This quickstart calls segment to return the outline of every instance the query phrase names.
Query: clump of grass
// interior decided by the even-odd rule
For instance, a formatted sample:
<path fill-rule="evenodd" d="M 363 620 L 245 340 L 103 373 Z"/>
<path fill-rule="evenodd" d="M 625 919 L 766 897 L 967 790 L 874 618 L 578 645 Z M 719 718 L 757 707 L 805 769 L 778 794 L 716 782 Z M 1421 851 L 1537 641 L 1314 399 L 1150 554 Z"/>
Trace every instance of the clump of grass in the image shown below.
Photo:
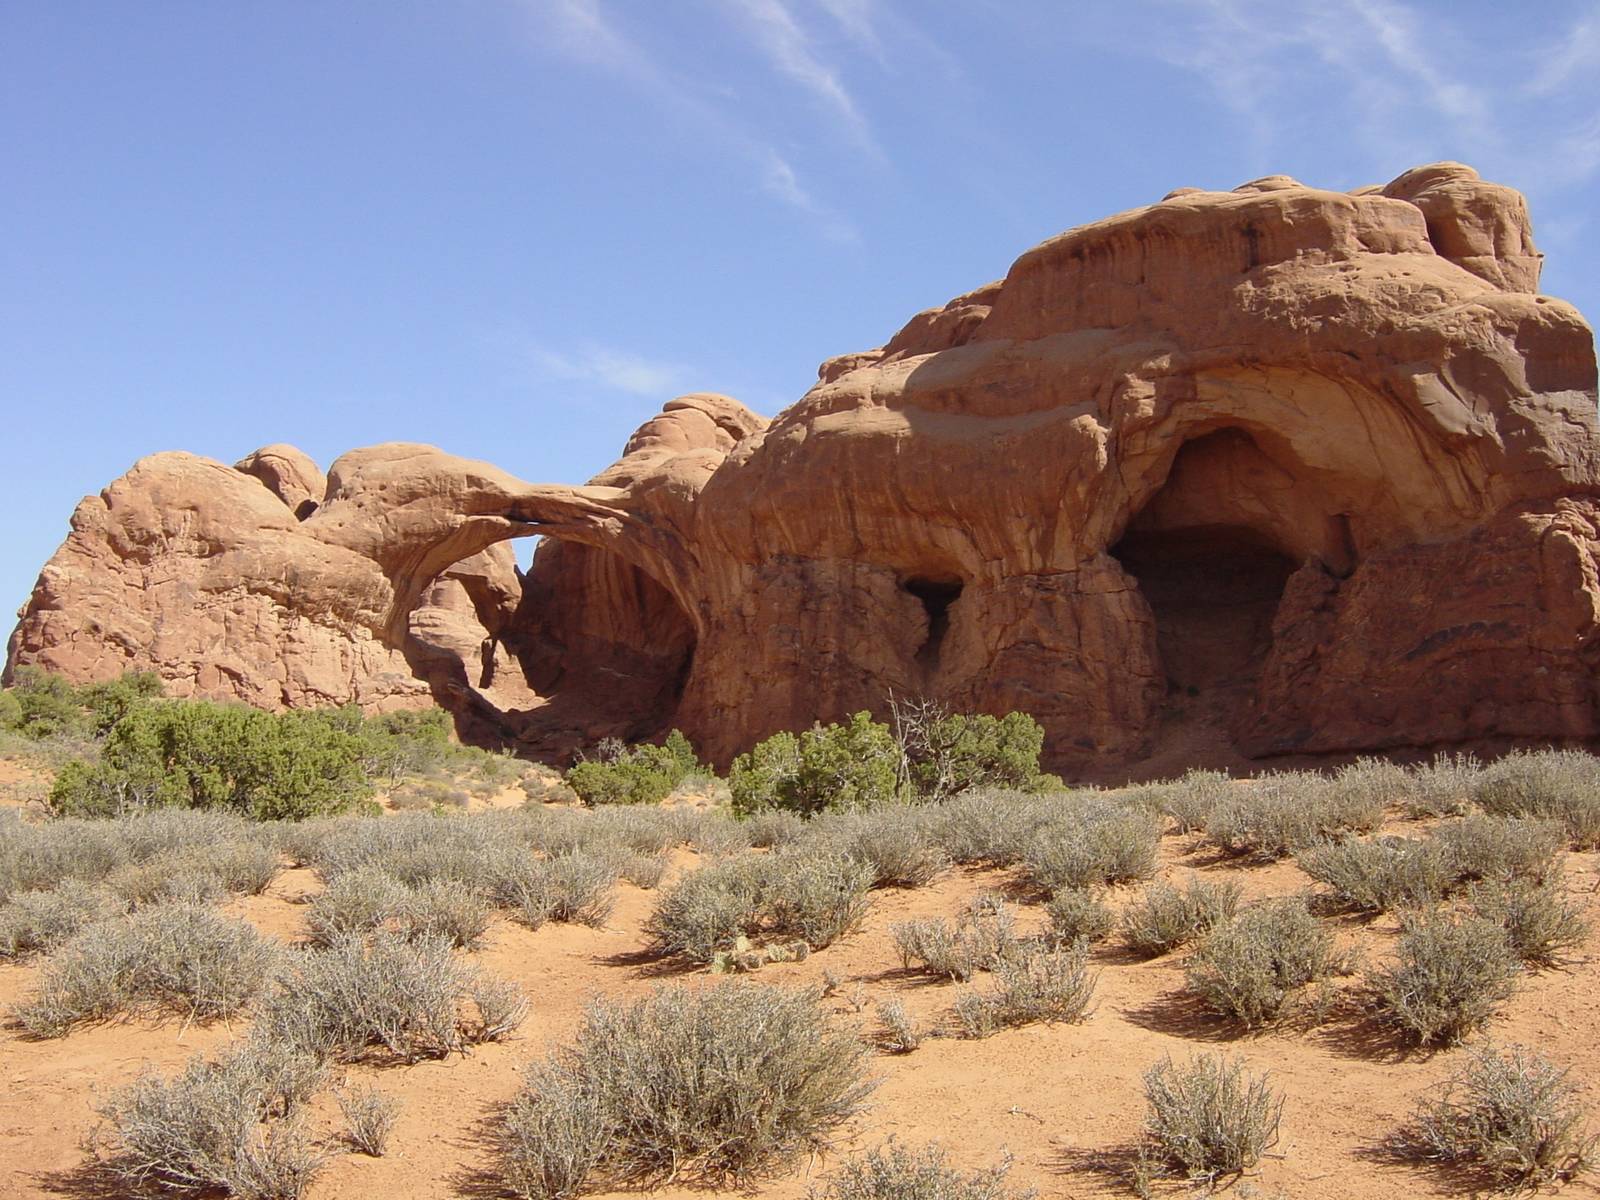
<path fill-rule="evenodd" d="M 880 1041 L 885 1049 L 898 1054 L 909 1053 L 917 1049 L 923 1040 L 924 1034 L 919 1024 L 906 1010 L 903 1002 L 895 999 L 878 1004 L 878 1015 L 882 1030 Z"/>
<path fill-rule="evenodd" d="M 1432 905 L 1445 895 L 1457 878 L 1451 856 L 1438 841 L 1382 836 L 1374 839 L 1319 843 L 1301 851 L 1296 856 L 1299 866 L 1313 879 L 1329 888 L 1336 900 L 1355 910 L 1373 913 Z"/>
<path fill-rule="evenodd" d="M 991 902 L 976 902 L 960 915 L 954 925 L 942 918 L 925 918 L 895 923 L 891 931 L 904 967 L 918 966 L 926 972 L 960 982 L 968 981 L 978 970 L 993 970 L 998 961 L 1018 948 L 1014 917 L 1009 906 L 997 899 Z"/>
<path fill-rule="evenodd" d="M 1325 978 L 1333 972 L 1336 957 L 1333 937 L 1298 898 L 1267 901 L 1245 909 L 1231 920 L 1212 929 L 1187 964 L 1187 986 L 1213 1010 L 1253 1029 L 1276 1019 L 1295 990 Z"/>
<path fill-rule="evenodd" d="M 15 958 L 34 952 L 49 951 L 66 942 L 88 924 L 116 919 L 126 911 L 126 904 L 105 886 L 68 878 L 53 890 L 31 890 L 12 895 L 0 908 L 0 957 Z"/>
<path fill-rule="evenodd" d="M 1451 1163 L 1481 1174 L 1488 1183 L 1508 1190 L 1573 1179 L 1580 1172 L 1592 1169 L 1595 1140 L 1585 1129 L 1587 1111 L 1580 1101 L 1581 1089 L 1568 1078 L 1568 1071 L 1518 1046 L 1503 1054 L 1487 1046 L 1473 1054 L 1463 1070 L 1447 1081 L 1442 1094 L 1421 1100 L 1410 1124 L 1395 1140 L 1395 1149 L 1430 1160 Z"/>
<path fill-rule="evenodd" d="M 1157 1177 L 1182 1172 L 1188 1179 L 1209 1182 L 1249 1170 L 1278 1139 L 1283 1103 L 1270 1089 L 1266 1075 L 1251 1075 L 1241 1062 L 1218 1054 L 1200 1056 L 1181 1066 L 1168 1057 L 1151 1068 L 1143 1078 L 1147 1106 L 1139 1164 L 1144 1174 Z"/>
<path fill-rule="evenodd" d="M 358 1085 L 338 1093 L 337 1100 L 346 1125 L 346 1138 L 358 1151 L 373 1157 L 382 1157 L 388 1137 L 398 1116 L 399 1102 L 369 1085 Z"/>
<path fill-rule="evenodd" d="M 1099 941 L 1109 936 L 1116 926 L 1116 917 L 1096 892 L 1086 889 L 1068 889 L 1057 893 L 1047 904 L 1045 910 L 1050 922 L 1050 935 L 1060 942 Z"/>
<path fill-rule="evenodd" d="M 865 1048 L 853 1034 L 831 1027 L 815 996 L 807 991 L 732 982 L 704 988 L 668 987 L 626 1007 L 603 999 L 590 1004 L 575 1043 L 529 1070 L 524 1089 L 510 1105 L 498 1133 L 501 1180 L 514 1195 L 547 1200 L 663 1178 L 746 1181 L 804 1150 L 821 1147 L 836 1126 L 860 1109 L 871 1086 L 863 1077 Z"/>
<path fill-rule="evenodd" d="M 277 962 L 277 950 L 247 923 L 223 917 L 207 909 L 180 905 L 163 905 L 86 926 L 47 961 L 34 992 L 13 1010 L 15 1018 L 35 1037 L 60 1037 L 76 1026 L 121 1015 L 166 1012 L 201 1021 L 232 1016 L 258 995 Z"/>
<path fill-rule="evenodd" d="M 324 950 L 304 951 L 257 1012 L 256 1029 L 271 1040 L 293 1046 L 319 1058 L 355 1062 L 379 1049 L 404 1062 L 443 1057 L 474 1041 L 489 1040 L 494 1022 L 480 1006 L 480 1021 L 469 1025 L 461 1016 L 462 1003 L 482 996 L 480 976 L 454 960 L 448 939 L 420 937 L 409 940 L 385 930 L 367 938 L 347 935 Z"/>
<path fill-rule="evenodd" d="M 171 1079 L 149 1071 L 111 1097 L 98 1109 L 109 1131 L 101 1167 L 133 1193 L 225 1194 L 248 1200 L 299 1200 L 325 1159 L 306 1134 L 301 1118 L 301 1103 L 322 1083 L 320 1066 L 290 1050 L 253 1041 L 213 1062 L 197 1057 Z"/>
<path fill-rule="evenodd" d="M 1195 939 L 1217 924 L 1231 917 L 1238 908 L 1241 892 L 1239 885 L 1231 881 L 1211 883 L 1195 878 L 1184 892 L 1159 883 L 1149 886 L 1142 898 L 1127 906 L 1122 919 L 1123 938 L 1132 950 L 1150 956 L 1165 954 Z"/>
<path fill-rule="evenodd" d="M 1510 754 L 1484 770 L 1473 791 L 1473 800 L 1488 814 L 1553 819 L 1562 825 L 1573 849 L 1600 848 L 1600 758 L 1577 750 L 1543 750 Z"/>
<path fill-rule="evenodd" d="M 1149 878 L 1155 874 L 1161 822 L 1149 812 L 1106 805 L 1083 808 L 1069 817 L 1052 822 L 1037 831 L 1023 849 L 1023 858 L 1031 879 L 1047 892 L 1096 886 Z"/>
<path fill-rule="evenodd" d="M 1456 881 L 1502 880 L 1517 878 L 1543 879 L 1556 869 L 1564 840 L 1561 826 L 1556 822 L 1544 819 L 1494 815 L 1473 815 L 1440 824 L 1433 836 L 1451 869 Z"/>
<path fill-rule="evenodd" d="M 1477 916 L 1458 919 L 1441 912 L 1429 912 L 1410 923 L 1397 942 L 1395 962 L 1369 971 L 1368 982 L 1378 998 L 1382 1016 L 1422 1044 L 1453 1043 L 1489 1022 L 1498 1004 L 1512 994 L 1518 963 L 1499 924 Z"/>
<path fill-rule="evenodd" d="M 1068 947 L 1040 948 L 1003 955 L 993 966 L 991 987 L 985 991 L 968 992 L 957 1001 L 954 1014 L 967 1037 L 983 1038 L 1003 1028 L 1036 1023 L 1075 1023 L 1088 1017 L 1097 978 L 1087 970 L 1087 948 L 1081 943 Z"/>
<path fill-rule="evenodd" d="M 965 1173 L 950 1165 L 947 1153 L 937 1143 L 914 1149 L 893 1142 L 847 1159 L 829 1178 L 819 1200 L 1033 1200 L 1033 1191 L 1009 1188 L 1005 1181 L 1011 1165 L 1009 1157 L 993 1168 Z"/>
<path fill-rule="evenodd" d="M 1564 952 L 1582 944 L 1590 930 L 1580 908 L 1566 898 L 1561 876 L 1555 875 L 1541 882 L 1524 879 L 1474 884 L 1468 891 L 1467 899 L 1475 913 L 1501 927 L 1511 951 L 1524 963 L 1550 967 L 1559 962 Z"/>

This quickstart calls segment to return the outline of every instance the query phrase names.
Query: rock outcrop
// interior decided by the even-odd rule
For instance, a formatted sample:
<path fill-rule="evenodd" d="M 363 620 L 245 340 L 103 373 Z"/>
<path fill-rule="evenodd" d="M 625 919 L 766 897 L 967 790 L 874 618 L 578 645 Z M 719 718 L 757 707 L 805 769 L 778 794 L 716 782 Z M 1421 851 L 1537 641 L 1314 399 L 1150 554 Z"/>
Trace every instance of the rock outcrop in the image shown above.
<path fill-rule="evenodd" d="M 824 362 L 817 385 L 769 424 L 725 396 L 680 397 L 632 437 L 620 461 L 582 487 L 537 486 L 423 446 L 387 445 L 346 454 L 322 477 L 292 447 L 267 447 L 230 468 L 188 455 L 155 455 L 77 509 L 70 538 L 45 569 L 11 643 L 9 665 L 31 661 L 82 678 L 150 665 L 183 690 L 268 704 L 443 702 L 479 735 L 557 756 L 601 734 L 643 737 L 677 724 L 720 761 L 761 736 L 917 692 L 972 710 L 1033 712 L 1060 767 L 1133 763 L 1194 728 L 1254 757 L 1600 736 L 1595 660 L 1600 620 L 1600 468 L 1594 335 L 1572 307 L 1537 293 L 1540 264 L 1522 197 L 1458 164 L 1436 164 L 1354 193 L 1325 192 L 1276 175 L 1225 193 L 1183 189 L 1150 206 L 1069 231 L 1025 253 L 1002 279 L 916 316 L 881 348 Z M 530 534 L 544 538 L 524 578 L 502 542 Z"/>

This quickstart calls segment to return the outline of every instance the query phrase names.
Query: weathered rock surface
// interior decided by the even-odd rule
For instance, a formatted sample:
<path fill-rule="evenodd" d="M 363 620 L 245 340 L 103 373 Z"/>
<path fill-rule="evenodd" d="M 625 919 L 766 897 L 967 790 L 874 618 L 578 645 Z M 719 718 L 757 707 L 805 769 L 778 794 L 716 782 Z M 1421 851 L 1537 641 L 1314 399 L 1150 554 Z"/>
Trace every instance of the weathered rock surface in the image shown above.
<path fill-rule="evenodd" d="M 269 704 L 418 702 L 427 690 L 483 735 L 556 755 L 606 732 L 641 737 L 677 724 L 720 760 L 767 733 L 883 704 L 889 691 L 927 693 L 966 708 L 1034 713 L 1060 766 L 1139 761 L 1180 726 L 1199 724 L 1253 756 L 1600 735 L 1594 647 L 1600 624 L 1600 469 L 1594 334 L 1570 305 L 1537 294 L 1540 263 L 1522 196 L 1457 164 L 1436 164 L 1354 193 L 1323 192 L 1277 175 L 1223 193 L 1180 188 L 1159 203 L 1069 231 L 1023 254 L 1004 278 L 916 316 L 880 349 L 829 359 L 813 389 L 769 424 L 725 396 L 683 396 L 633 435 L 620 461 L 582 487 L 538 486 L 424 446 L 386 445 L 345 454 L 326 477 L 289 447 L 265 447 L 232 469 L 187 455 L 154 455 L 77 511 L 72 536 L 46 567 L 11 644 L 10 657 L 87 677 L 152 665 L 183 689 Z M 544 536 L 525 579 L 501 542 Z"/>

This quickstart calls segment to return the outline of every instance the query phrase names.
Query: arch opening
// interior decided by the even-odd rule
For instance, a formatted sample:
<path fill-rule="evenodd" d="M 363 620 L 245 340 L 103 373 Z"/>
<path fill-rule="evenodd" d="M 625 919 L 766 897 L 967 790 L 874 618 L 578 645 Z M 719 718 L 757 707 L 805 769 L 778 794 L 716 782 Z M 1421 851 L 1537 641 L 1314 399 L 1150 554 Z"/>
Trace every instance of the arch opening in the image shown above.
<path fill-rule="evenodd" d="M 917 599 L 923 608 L 927 621 L 927 632 L 915 655 L 915 662 L 926 672 L 935 671 L 938 667 L 943 644 L 950 627 L 950 609 L 961 597 L 964 585 L 958 577 L 911 577 L 901 583 L 902 589 Z"/>
<path fill-rule="evenodd" d="M 1154 618 L 1156 650 L 1165 677 L 1168 713 L 1216 727 L 1229 742 L 1251 710 L 1261 672 L 1272 645 L 1273 625 L 1289 578 L 1328 536 L 1324 517 L 1310 517 L 1315 500 L 1296 473 L 1266 455 L 1246 432 L 1228 427 L 1195 438 L 1179 448 L 1166 479 L 1134 517 L 1110 552 L 1136 582 Z"/>

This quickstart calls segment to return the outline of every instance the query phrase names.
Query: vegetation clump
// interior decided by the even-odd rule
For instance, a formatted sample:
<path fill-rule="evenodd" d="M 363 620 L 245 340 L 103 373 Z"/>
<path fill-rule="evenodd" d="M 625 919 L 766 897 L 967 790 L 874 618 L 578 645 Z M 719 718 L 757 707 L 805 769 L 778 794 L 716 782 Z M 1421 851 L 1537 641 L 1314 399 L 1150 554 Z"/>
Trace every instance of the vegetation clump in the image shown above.
<path fill-rule="evenodd" d="M 828 1180 L 820 1200 L 1032 1200 L 1033 1191 L 1010 1188 L 1005 1182 L 1010 1168 L 1009 1157 L 990 1169 L 964 1172 L 951 1165 L 947 1153 L 935 1143 L 916 1150 L 892 1141 L 885 1145 L 848 1158 Z"/>
<path fill-rule="evenodd" d="M 1267 1077 L 1250 1074 L 1242 1062 L 1217 1054 L 1200 1056 L 1181 1066 L 1168 1057 L 1151 1068 L 1143 1078 L 1147 1105 L 1139 1168 L 1145 1179 L 1182 1172 L 1190 1180 L 1214 1183 L 1217 1179 L 1250 1170 L 1278 1139 L 1283 1103 L 1269 1087 Z"/>
<path fill-rule="evenodd" d="M 996 959 L 991 969 L 992 977 L 989 989 L 965 993 L 955 1004 L 955 1016 L 967 1037 L 983 1038 L 1001 1029 L 1035 1023 L 1074 1023 L 1084 1020 L 1090 1012 L 1096 977 L 1087 970 L 1087 946 L 1078 942 L 1070 946 L 1043 947 L 1039 946 L 1021 947 Z"/>
<path fill-rule="evenodd" d="M 1518 1046 L 1503 1054 L 1486 1045 L 1471 1056 L 1464 1069 L 1447 1081 L 1441 1094 L 1421 1100 L 1409 1125 L 1393 1142 L 1402 1153 L 1463 1168 L 1506 1190 L 1568 1180 L 1592 1168 L 1595 1140 L 1586 1130 L 1587 1109 L 1579 1099 L 1582 1089 L 1569 1078 L 1569 1072 Z"/>
<path fill-rule="evenodd" d="M 614 738 L 602 743 L 596 758 L 578 762 L 566 774 L 566 782 L 586 805 L 619 804 L 655 804 L 664 799 L 689 777 L 704 772 L 691 743 L 679 730 L 673 730 L 661 746 L 645 743 L 628 747 Z"/>
<path fill-rule="evenodd" d="M 1397 942 L 1395 961 L 1369 972 L 1369 984 L 1377 995 L 1382 1016 L 1421 1044 L 1454 1043 L 1488 1023 L 1498 1004 L 1512 994 L 1519 964 L 1499 923 L 1477 916 L 1457 917 L 1437 910 L 1415 918 Z"/>
<path fill-rule="evenodd" d="M 781 731 L 734 759 L 729 776 L 733 810 L 742 817 L 775 808 L 808 817 L 824 811 L 860 809 L 888 803 L 902 796 L 902 753 L 888 726 L 876 722 L 863 710 L 842 723 L 816 727 L 797 735 Z"/>
<path fill-rule="evenodd" d="M 1336 958 L 1333 937 L 1296 897 L 1257 903 L 1209 931 L 1186 966 L 1188 988 L 1214 1011 L 1254 1029 L 1276 1019 L 1296 990 L 1327 977 L 1333 971 Z"/>
<path fill-rule="evenodd" d="M 865 1046 L 853 1034 L 830 1026 L 813 992 L 735 981 L 702 988 L 666 987 L 628 1006 L 601 999 L 589 1005 L 574 1043 L 529 1069 L 523 1089 L 507 1109 L 498 1130 L 500 1180 L 513 1195 L 548 1200 L 666 1178 L 747 1181 L 805 1150 L 822 1147 L 833 1129 L 860 1109 L 872 1086 L 864 1077 Z"/>
<path fill-rule="evenodd" d="M 1214 926 L 1233 916 L 1240 902 L 1241 890 L 1238 884 L 1230 881 L 1213 883 L 1195 878 L 1183 892 L 1161 883 L 1150 886 L 1141 898 L 1124 909 L 1121 926 L 1124 940 L 1135 952 L 1153 957 L 1168 953 L 1204 934 Z"/>

